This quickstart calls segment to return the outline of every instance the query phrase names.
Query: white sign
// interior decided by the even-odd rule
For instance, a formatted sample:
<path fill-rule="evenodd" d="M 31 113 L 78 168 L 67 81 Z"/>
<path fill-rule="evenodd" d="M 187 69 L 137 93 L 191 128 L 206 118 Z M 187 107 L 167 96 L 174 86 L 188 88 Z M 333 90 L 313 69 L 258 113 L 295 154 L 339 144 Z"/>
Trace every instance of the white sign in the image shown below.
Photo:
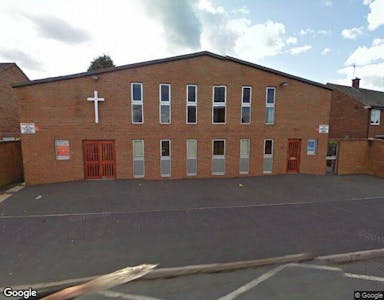
<path fill-rule="evenodd" d="M 104 101 L 104 98 L 100 98 L 99 99 L 97 90 L 95 90 L 94 93 L 94 97 L 88 97 L 87 100 L 89 101 L 93 101 L 94 103 L 95 120 L 95 123 L 99 123 L 98 105 L 98 102 L 101 101 L 101 102 Z"/>
<path fill-rule="evenodd" d="M 36 132 L 35 123 L 20 123 L 20 127 L 22 135 L 23 134 L 35 134 Z"/>
<path fill-rule="evenodd" d="M 324 125 L 319 125 L 319 133 L 328 133 L 329 131 L 329 125 L 322 124 Z"/>

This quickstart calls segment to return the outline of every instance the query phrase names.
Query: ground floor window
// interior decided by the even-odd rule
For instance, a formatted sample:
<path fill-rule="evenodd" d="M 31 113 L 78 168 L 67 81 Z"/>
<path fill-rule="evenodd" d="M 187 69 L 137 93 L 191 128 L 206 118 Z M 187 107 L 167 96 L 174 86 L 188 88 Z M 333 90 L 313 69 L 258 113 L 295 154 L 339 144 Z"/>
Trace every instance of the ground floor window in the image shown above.
<path fill-rule="evenodd" d="M 273 165 L 273 139 L 265 139 L 264 142 L 264 149 L 263 168 L 263 173 L 272 173 Z"/>
<path fill-rule="evenodd" d="M 239 170 L 240 174 L 248 174 L 249 172 L 249 164 L 250 144 L 250 140 L 248 139 L 240 139 L 240 155 Z"/>
<path fill-rule="evenodd" d="M 224 175 L 225 173 L 225 140 L 223 139 L 214 139 L 212 143 L 212 174 L 215 175 Z"/>
<path fill-rule="evenodd" d="M 161 140 L 160 143 L 160 158 L 161 156 L 160 163 L 160 172 L 162 177 L 167 177 L 171 176 L 171 141 L 169 140 Z"/>
<path fill-rule="evenodd" d="M 133 176 L 137 178 L 140 177 L 144 177 L 145 173 L 144 156 L 144 140 L 133 140 Z"/>
<path fill-rule="evenodd" d="M 188 139 L 186 145 L 187 150 L 186 153 L 187 153 L 186 158 L 187 176 L 193 176 L 197 175 L 197 140 L 195 139 Z"/>

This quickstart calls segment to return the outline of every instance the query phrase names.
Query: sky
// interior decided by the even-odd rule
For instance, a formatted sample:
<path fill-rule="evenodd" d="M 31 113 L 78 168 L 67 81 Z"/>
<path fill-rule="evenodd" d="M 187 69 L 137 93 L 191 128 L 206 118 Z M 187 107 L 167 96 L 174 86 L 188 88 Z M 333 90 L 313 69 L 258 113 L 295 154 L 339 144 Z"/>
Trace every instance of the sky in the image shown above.
<path fill-rule="evenodd" d="M 35 79 L 85 72 L 93 59 L 104 54 L 110 55 L 116 66 L 206 50 L 223 55 L 228 55 L 322 83 L 328 82 L 349 85 L 354 76 L 361 78 L 360 87 L 384 91 L 384 0 L 268 0 L 239 0 L 235 1 L 213 0 L 16 0 L 1 0 L 0 11 L 1 28 L 0 35 L 0 62 L 16 62 L 31 79 Z"/>

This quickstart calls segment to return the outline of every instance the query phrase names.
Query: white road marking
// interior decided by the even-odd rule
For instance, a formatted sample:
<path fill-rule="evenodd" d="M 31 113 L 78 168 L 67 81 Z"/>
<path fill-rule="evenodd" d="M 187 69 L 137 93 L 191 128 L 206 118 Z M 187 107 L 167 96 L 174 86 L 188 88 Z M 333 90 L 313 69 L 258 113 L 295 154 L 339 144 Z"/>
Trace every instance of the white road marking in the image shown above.
<path fill-rule="evenodd" d="M 384 277 L 380 277 L 367 275 L 361 274 L 345 273 L 344 276 L 350 278 L 366 280 L 373 281 L 384 282 Z"/>
<path fill-rule="evenodd" d="M 267 272 L 263 274 L 255 279 L 240 287 L 234 291 L 217 300 L 232 300 L 236 298 L 240 295 L 254 288 L 261 283 L 271 278 L 284 269 L 291 267 L 299 267 L 311 269 L 331 271 L 332 272 L 341 272 L 344 277 L 356 279 L 373 281 L 384 282 L 384 278 L 382 277 L 373 276 L 361 274 L 346 273 L 345 274 L 341 268 L 328 266 L 324 265 L 316 265 L 304 263 L 287 263 L 289 264 L 282 265 Z"/>
<path fill-rule="evenodd" d="M 114 298 L 130 300 L 161 300 L 163 299 L 139 295 L 128 294 L 117 292 L 111 291 L 105 290 L 107 291 L 101 291 L 96 293 L 107 297 Z"/>
<path fill-rule="evenodd" d="M 288 267 L 297 267 L 313 269 L 330 271 L 341 272 L 342 272 L 342 269 L 337 267 L 333 267 L 324 265 L 316 265 L 304 263 L 300 264 L 301 263 L 292 263 L 288 264 Z"/>
<path fill-rule="evenodd" d="M 279 272 L 288 266 L 290 265 L 288 264 L 284 265 L 282 265 L 271 270 L 263 274 L 255 279 L 240 287 L 234 291 L 218 299 L 219 300 L 230 300 L 234 299 L 240 295 L 252 289 L 261 283 L 272 277 Z"/>
<path fill-rule="evenodd" d="M 81 213 L 61 213 L 45 214 L 19 215 L 8 216 L 6 215 L 0 216 L 0 219 L 23 218 L 37 218 L 56 217 L 79 216 L 118 215 L 141 214 L 151 213 L 174 212 L 178 212 L 201 211 L 208 210 L 231 209 L 265 207 L 305 205 L 317 204 L 342 202 L 371 200 L 380 199 L 384 200 L 384 196 L 374 196 L 376 197 L 355 198 L 349 199 L 335 200 L 319 201 L 297 202 L 273 203 L 265 203 L 249 205 L 229 206 L 196 207 L 175 209 L 141 210 L 124 212 L 120 211 L 87 212 Z"/>

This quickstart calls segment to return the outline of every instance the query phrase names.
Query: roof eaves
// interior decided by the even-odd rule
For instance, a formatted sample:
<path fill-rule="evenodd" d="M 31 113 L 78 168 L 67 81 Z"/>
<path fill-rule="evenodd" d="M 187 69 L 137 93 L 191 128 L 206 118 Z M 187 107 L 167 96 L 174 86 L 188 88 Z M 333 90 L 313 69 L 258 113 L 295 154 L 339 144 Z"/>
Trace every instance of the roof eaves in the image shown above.
<path fill-rule="evenodd" d="M 300 81 L 308 84 L 317 86 L 328 90 L 333 90 L 326 85 L 316 82 L 300 77 L 286 73 L 273 69 L 256 64 L 238 59 L 233 57 L 227 56 L 226 57 L 227 59 L 234 62 L 245 65 L 262 70 L 268 72 L 288 78 Z"/>
<path fill-rule="evenodd" d="M 96 71 L 88 72 L 84 72 L 68 75 L 47 78 L 18 83 L 13 85 L 14 88 L 32 85 L 52 82 L 77 78 L 91 76 L 122 70 L 139 67 L 169 62 L 185 59 L 197 57 L 204 55 L 207 55 L 219 59 L 225 60 L 225 57 L 206 51 L 202 51 L 194 53 L 187 54 L 166 58 L 147 61 L 136 63 L 129 64 L 116 67 L 111 67 Z"/>

